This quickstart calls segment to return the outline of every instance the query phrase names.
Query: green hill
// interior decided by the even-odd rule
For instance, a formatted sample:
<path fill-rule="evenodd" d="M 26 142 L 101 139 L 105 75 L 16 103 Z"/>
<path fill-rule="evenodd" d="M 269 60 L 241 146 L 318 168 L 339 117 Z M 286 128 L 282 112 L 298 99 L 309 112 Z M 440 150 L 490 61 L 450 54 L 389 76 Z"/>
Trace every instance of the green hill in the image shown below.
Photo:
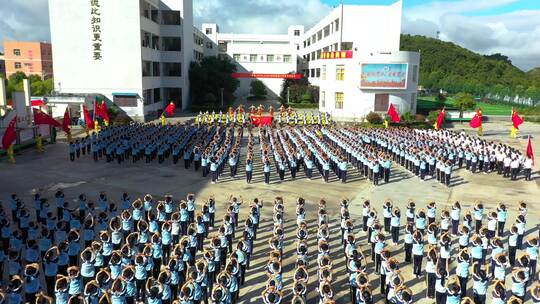
<path fill-rule="evenodd" d="M 486 56 L 480 55 L 453 43 L 423 36 L 401 35 L 401 51 L 421 51 L 420 78 L 420 85 L 426 88 L 441 88 L 451 93 L 466 92 L 479 96 L 488 93 L 494 93 L 504 95 L 516 94 L 522 96 L 527 96 L 537 100 L 540 100 L 540 69 L 531 71 L 527 73 L 512 65 L 508 57 L 501 54 L 497 54 Z"/>

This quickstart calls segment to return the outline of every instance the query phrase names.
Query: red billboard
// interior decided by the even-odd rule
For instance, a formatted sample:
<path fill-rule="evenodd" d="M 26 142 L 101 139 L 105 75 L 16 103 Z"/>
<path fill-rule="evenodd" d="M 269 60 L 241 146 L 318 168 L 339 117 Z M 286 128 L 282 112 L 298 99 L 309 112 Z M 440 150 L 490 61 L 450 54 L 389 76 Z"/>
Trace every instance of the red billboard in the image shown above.
<path fill-rule="evenodd" d="M 341 51 L 323 52 L 322 51 L 320 59 L 349 59 L 353 58 L 353 51 L 347 50 L 349 51 Z"/>
<path fill-rule="evenodd" d="M 235 78 L 269 78 L 290 79 L 300 79 L 304 76 L 303 75 L 299 73 L 293 74 L 278 74 L 258 73 L 232 73 L 232 77 Z"/>

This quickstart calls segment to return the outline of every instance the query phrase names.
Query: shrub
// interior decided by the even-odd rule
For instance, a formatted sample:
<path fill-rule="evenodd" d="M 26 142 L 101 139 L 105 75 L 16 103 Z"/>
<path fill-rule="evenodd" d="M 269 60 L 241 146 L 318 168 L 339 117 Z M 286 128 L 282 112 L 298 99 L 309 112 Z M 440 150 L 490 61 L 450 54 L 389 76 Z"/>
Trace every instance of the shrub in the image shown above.
<path fill-rule="evenodd" d="M 371 113 L 368 113 L 365 119 L 367 119 L 365 120 L 371 124 L 381 124 L 383 123 L 383 119 L 380 114 L 373 112 L 369 112 Z"/>
<path fill-rule="evenodd" d="M 401 115 L 401 121 L 404 123 L 409 124 L 414 122 L 415 121 L 415 117 L 410 112 L 406 112 Z"/>
<path fill-rule="evenodd" d="M 437 121 L 440 111 L 441 110 L 433 110 L 431 111 L 430 111 L 427 117 L 428 122 L 431 124 L 435 123 Z"/>

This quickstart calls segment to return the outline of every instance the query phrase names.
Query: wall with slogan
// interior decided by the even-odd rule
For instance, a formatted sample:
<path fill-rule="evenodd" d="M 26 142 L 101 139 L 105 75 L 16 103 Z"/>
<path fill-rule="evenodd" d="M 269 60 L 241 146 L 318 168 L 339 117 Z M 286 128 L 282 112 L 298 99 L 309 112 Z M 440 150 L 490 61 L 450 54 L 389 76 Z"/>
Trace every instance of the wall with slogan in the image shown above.
<path fill-rule="evenodd" d="M 408 64 L 403 63 L 380 64 L 376 63 L 361 64 L 361 77 L 360 88 L 367 89 L 398 89 L 402 90 L 407 88 L 407 84 Z"/>

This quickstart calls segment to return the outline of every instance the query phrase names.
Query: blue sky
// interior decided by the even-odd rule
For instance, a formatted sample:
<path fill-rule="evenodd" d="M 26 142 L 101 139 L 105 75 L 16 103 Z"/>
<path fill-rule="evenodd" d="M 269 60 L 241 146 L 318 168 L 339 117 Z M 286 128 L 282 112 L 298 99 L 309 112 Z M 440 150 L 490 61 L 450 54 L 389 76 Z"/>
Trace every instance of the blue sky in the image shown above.
<path fill-rule="evenodd" d="M 501 53 L 510 57 L 514 64 L 524 70 L 540 66 L 540 0 L 403 0 L 402 33 L 434 36 L 440 31 L 440 39 L 453 42 L 481 54 Z M 194 18 L 196 25 L 206 22 L 218 23 L 222 32 L 249 33 L 285 33 L 289 25 L 302 24 L 309 28 L 328 13 L 341 0 L 193 0 Z M 5 39 L 50 41 L 47 0 L 0 0 L 0 41 Z M 389 5 L 398 0 L 343 0 L 347 4 L 370 5 Z"/>

